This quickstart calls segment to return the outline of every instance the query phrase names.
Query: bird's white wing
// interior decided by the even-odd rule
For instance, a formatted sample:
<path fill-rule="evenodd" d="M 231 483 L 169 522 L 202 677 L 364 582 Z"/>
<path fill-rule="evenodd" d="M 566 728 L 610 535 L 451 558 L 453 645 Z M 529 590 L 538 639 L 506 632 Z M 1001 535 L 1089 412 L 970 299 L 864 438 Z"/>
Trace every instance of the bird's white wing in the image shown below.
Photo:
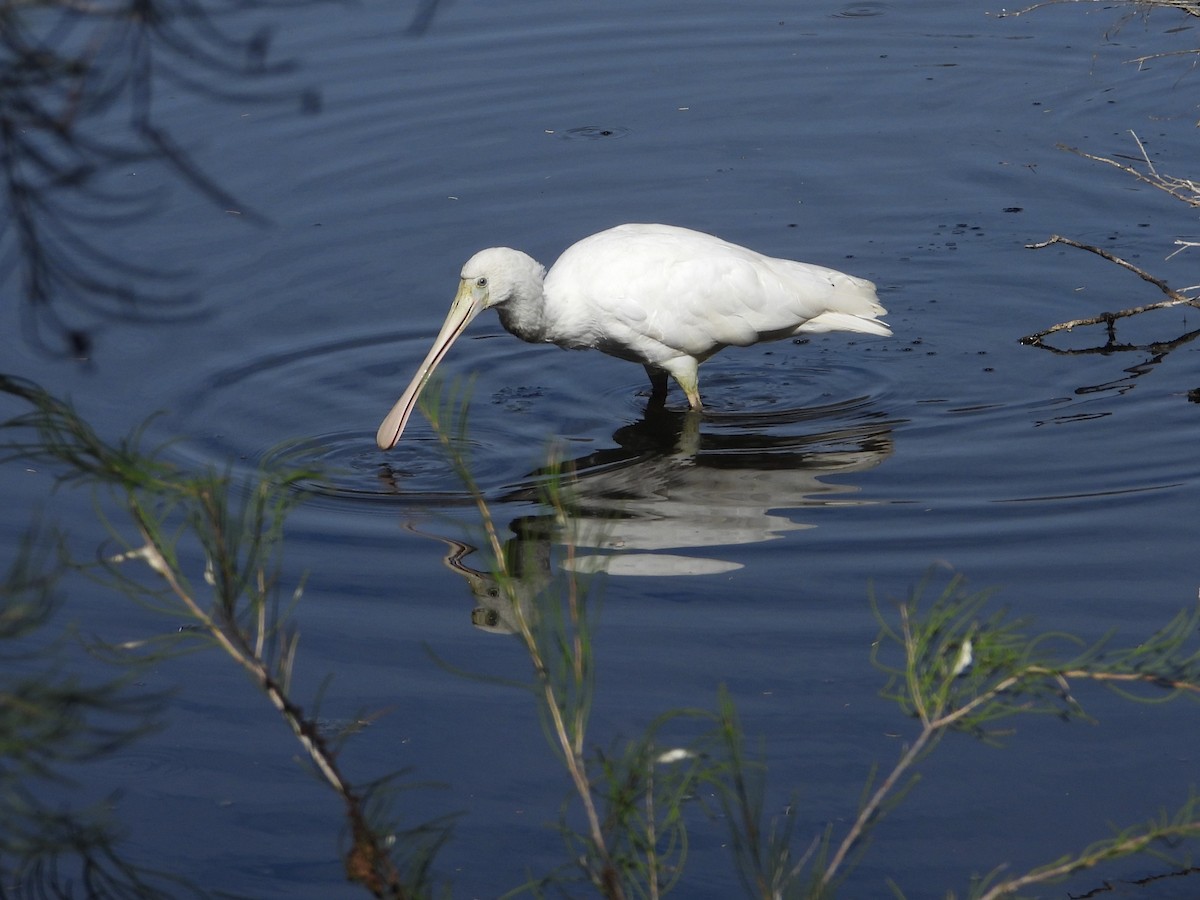
<path fill-rule="evenodd" d="M 860 330 L 886 333 L 886 327 L 872 319 L 883 312 L 871 282 L 815 265 L 771 258 L 703 233 L 662 225 L 625 225 L 593 235 L 567 249 L 546 278 L 546 296 L 568 301 L 554 304 L 562 319 L 558 330 L 586 336 L 583 343 L 613 351 L 613 344 L 629 349 L 629 357 L 653 361 L 668 350 L 703 359 L 725 346 L 740 346 L 790 336 L 811 322 L 808 330 L 822 330 L 820 316 L 837 314 L 843 321 L 833 327 L 843 330 L 860 319 L 866 324 Z"/>

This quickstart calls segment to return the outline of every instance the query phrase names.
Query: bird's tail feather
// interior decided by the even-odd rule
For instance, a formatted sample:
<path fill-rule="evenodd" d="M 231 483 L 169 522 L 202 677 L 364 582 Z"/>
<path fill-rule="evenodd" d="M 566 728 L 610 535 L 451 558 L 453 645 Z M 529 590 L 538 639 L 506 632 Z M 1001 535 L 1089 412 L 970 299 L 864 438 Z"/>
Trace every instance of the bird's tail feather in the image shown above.
<path fill-rule="evenodd" d="M 797 329 L 796 333 L 823 333 L 836 331 L 861 333 L 882 336 L 891 336 L 892 332 L 887 324 L 873 317 L 840 312 L 825 312 L 809 320 Z"/>

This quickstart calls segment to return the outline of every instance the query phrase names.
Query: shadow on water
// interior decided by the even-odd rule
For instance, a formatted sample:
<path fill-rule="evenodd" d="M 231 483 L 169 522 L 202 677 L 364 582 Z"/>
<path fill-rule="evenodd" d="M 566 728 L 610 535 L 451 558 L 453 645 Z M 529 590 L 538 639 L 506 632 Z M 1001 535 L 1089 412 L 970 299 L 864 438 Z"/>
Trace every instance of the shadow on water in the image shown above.
<path fill-rule="evenodd" d="M 96 332 L 105 321 L 177 321 L 202 315 L 187 269 L 150 259 L 145 247 L 119 247 L 120 234 L 167 211 L 174 186 L 185 185 L 218 208 L 260 225 L 267 220 L 238 202 L 160 121 L 161 100 L 156 101 L 155 82 L 166 77 L 173 91 L 207 100 L 296 103 L 306 113 L 320 108 L 318 91 L 287 86 L 281 79 L 296 71 L 293 62 L 272 60 L 272 30 L 263 24 L 236 34 L 228 28 L 228 15 L 215 16 L 200 2 L 176 4 L 145 3 L 119 7 L 62 4 L 43 17 L 15 17 L 0 30 L 4 98 L 0 105 L 0 188 L 7 217 L 0 229 L 0 258 L 8 261 L 9 279 L 19 274 L 24 304 L 22 322 L 28 340 L 46 351 L 83 358 L 90 355 Z M 236 0 L 227 11 L 248 13 L 268 5 L 254 0 Z M 128 178 L 134 165 L 160 169 L 167 177 Z"/>
<path fill-rule="evenodd" d="M 1200 336 L 1200 329 L 1190 330 L 1172 339 L 1137 343 L 1118 341 L 1113 330 L 1108 328 L 1106 341 L 1102 344 L 1092 344 L 1074 347 L 1061 347 L 1042 341 L 1028 343 L 1059 356 L 1114 356 L 1124 353 L 1136 353 L 1146 355 L 1141 361 L 1123 369 L 1124 375 L 1108 381 L 1082 386 L 1075 389 L 1075 394 L 1082 395 L 1110 392 L 1124 393 L 1133 389 L 1139 379 L 1154 371 L 1174 351 L 1190 344 Z M 1200 402 L 1200 389 L 1193 389 L 1188 394 L 1188 399 L 1194 402 Z"/>
<path fill-rule="evenodd" d="M 0 283 L 20 281 L 25 338 L 44 351 L 80 359 L 90 357 L 97 334 L 107 323 L 185 321 L 206 315 L 190 268 L 166 262 L 145 246 L 120 247 L 126 233 L 171 211 L 174 188 L 183 186 L 244 223 L 269 224 L 269 218 L 248 207 L 202 165 L 184 140 L 163 124 L 163 108 L 184 98 L 231 104 L 285 104 L 312 115 L 323 108 L 320 89 L 294 83 L 297 61 L 274 55 L 275 26 L 254 19 L 260 11 L 280 8 L 263 0 L 235 0 L 216 9 L 195 0 L 167 4 L 152 1 L 124 6 L 67 3 L 50 6 L 44 16 L 7 16 L 0 30 L 2 97 L 0 101 L 0 203 L 6 214 L 0 225 L 0 259 L 8 265 Z M 427 32 L 447 0 L 421 0 L 405 33 L 418 39 Z M 290 8 L 314 6 L 321 0 L 303 0 Z M 145 167 L 134 180 L 132 166 Z"/>
<path fill-rule="evenodd" d="M 828 478 L 875 469 L 892 455 L 894 421 L 867 410 L 862 399 L 824 407 L 756 415 L 705 416 L 692 411 L 648 410 L 642 420 L 615 431 L 616 445 L 536 471 L 520 484 L 497 491 L 489 502 L 495 510 L 504 505 L 534 506 L 534 512 L 512 518 L 503 551 L 516 584 L 510 595 L 501 589 L 488 569 L 471 567 L 465 560 L 479 548 L 461 539 L 431 535 L 410 525 L 409 530 L 446 544 L 446 566 L 463 577 L 474 600 L 471 623 L 484 631 L 509 633 L 514 629 L 511 595 L 532 615 L 534 598 L 549 585 L 557 570 L 657 577 L 719 574 L 742 568 L 744 563 L 686 551 L 744 545 L 777 539 L 785 533 L 817 527 L 785 516 L 784 510 L 867 504 L 874 502 L 857 496 L 858 487 Z M 547 484 L 561 482 L 568 485 L 552 509 L 544 500 Z M 776 427 L 805 425 L 796 435 L 760 431 L 769 424 Z M 464 493 L 463 505 L 475 502 Z M 843 420 L 831 428 L 830 417 Z"/>

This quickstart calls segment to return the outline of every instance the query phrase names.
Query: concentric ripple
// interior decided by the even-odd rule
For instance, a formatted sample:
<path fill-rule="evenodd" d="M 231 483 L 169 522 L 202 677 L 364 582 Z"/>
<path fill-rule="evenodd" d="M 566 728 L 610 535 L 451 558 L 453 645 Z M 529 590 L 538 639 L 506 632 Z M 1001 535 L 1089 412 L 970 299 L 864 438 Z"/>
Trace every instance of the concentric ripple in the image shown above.
<path fill-rule="evenodd" d="M 881 16 L 887 13 L 889 9 L 888 4 L 877 2 L 860 2 L 848 5 L 832 15 L 836 18 L 871 18 Z"/>
<path fill-rule="evenodd" d="M 401 497 L 407 502 L 458 503 L 468 499 L 436 435 L 424 421 L 414 423 L 399 449 L 385 453 L 376 448 L 374 428 L 404 387 L 429 338 L 427 333 L 345 336 L 268 353 L 259 358 L 214 368 L 186 397 L 183 406 L 189 411 L 185 430 L 193 438 L 172 448 L 190 463 L 251 471 L 261 467 L 314 471 L 314 475 L 296 483 L 317 495 L 359 500 L 383 500 Z M 506 472 L 506 466 L 519 466 L 521 434 L 508 427 L 527 418 L 519 413 L 524 401 L 510 391 L 472 386 L 469 427 L 463 448 L 480 483 L 503 483 L 521 472 Z M 481 366 L 494 373 L 504 372 L 518 344 L 492 341 L 484 334 L 461 341 L 465 366 Z M 445 367 L 448 381 L 461 376 L 450 363 Z"/>

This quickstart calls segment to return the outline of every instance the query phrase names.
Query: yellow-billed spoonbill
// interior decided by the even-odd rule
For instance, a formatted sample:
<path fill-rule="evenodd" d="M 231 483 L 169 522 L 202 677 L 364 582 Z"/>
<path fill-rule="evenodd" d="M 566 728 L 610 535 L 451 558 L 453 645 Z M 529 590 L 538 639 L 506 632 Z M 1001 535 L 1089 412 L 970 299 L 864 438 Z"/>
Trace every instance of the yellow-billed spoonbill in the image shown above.
<path fill-rule="evenodd" d="M 613 356 L 643 364 L 651 380 L 653 400 L 665 398 L 668 373 L 681 385 L 693 410 L 701 409 L 697 366 L 727 346 L 745 346 L 810 333 L 845 331 L 887 336 L 892 332 L 878 317 L 886 313 L 870 281 L 817 265 L 769 257 L 702 232 L 661 224 L 625 224 L 594 234 L 568 247 L 549 271 L 523 252 L 507 248 L 484 249 L 470 258 L 461 270 L 460 285 L 445 322 L 410 385 L 379 427 L 376 440 L 381 449 L 391 449 L 398 441 L 429 376 L 470 321 L 482 310 L 495 307 L 504 328 L 524 341 L 553 343 L 568 349 L 594 348 Z"/>

